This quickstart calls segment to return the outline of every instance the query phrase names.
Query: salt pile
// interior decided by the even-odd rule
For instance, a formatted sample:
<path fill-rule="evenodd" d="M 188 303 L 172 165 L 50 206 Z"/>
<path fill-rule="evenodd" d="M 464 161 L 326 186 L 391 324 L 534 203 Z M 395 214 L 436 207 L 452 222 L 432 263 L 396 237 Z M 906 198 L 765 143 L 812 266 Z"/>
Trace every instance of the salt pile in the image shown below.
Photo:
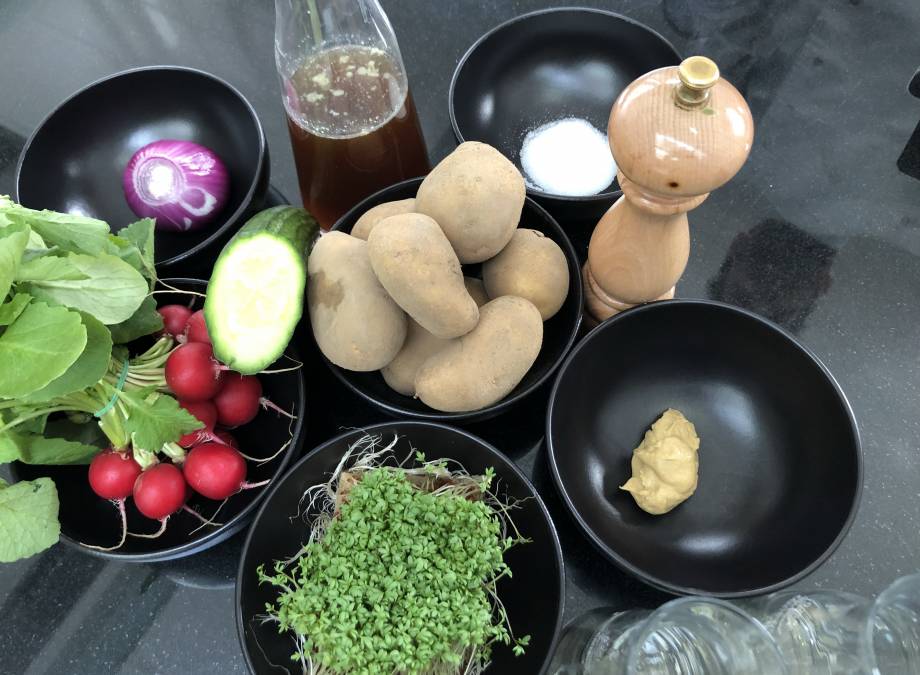
<path fill-rule="evenodd" d="M 524 139 L 520 154 L 521 164 L 528 182 L 531 186 L 548 193 L 566 196 L 588 196 L 602 191 L 612 183 L 616 174 L 616 165 L 609 148 L 607 136 L 585 119 L 571 117 L 552 121 L 529 132 Z"/>

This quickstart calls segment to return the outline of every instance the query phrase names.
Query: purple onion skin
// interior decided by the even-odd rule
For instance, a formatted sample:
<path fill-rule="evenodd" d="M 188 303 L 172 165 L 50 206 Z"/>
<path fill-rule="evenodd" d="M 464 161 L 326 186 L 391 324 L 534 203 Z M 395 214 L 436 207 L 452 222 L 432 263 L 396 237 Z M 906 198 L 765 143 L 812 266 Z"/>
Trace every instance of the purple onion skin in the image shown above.
<path fill-rule="evenodd" d="M 137 216 L 155 218 L 157 230 L 180 232 L 194 231 L 208 224 L 220 213 L 226 203 L 229 192 L 229 175 L 224 164 L 214 152 L 199 144 L 189 141 L 164 139 L 143 146 L 132 156 L 123 173 L 123 189 L 128 205 Z"/>

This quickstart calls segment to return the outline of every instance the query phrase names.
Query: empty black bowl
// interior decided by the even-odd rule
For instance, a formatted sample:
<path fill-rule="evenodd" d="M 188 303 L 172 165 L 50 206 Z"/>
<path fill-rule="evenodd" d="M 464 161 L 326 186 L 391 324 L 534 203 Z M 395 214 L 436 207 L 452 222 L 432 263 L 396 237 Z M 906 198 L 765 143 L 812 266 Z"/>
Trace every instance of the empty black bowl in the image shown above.
<path fill-rule="evenodd" d="M 214 519 L 223 525 L 199 527 L 202 523 L 189 513 L 181 511 L 171 516 L 164 533 L 155 540 L 128 536 L 122 548 L 111 551 L 101 551 L 82 545 L 111 546 L 118 542 L 122 531 L 118 514 L 112 503 L 95 495 L 89 487 L 86 466 L 37 466 L 15 463 L 10 466 L 15 480 L 29 480 L 46 475 L 54 480 L 60 501 L 61 540 L 89 554 L 125 562 L 151 562 L 177 559 L 203 551 L 216 545 L 238 532 L 249 522 L 270 488 L 262 487 L 244 490 L 228 499 Z M 253 457 L 271 456 L 292 436 L 290 444 L 270 462 L 260 465 L 248 460 L 247 481 L 251 483 L 278 479 L 302 447 L 306 406 L 303 376 L 300 370 L 258 376 L 265 396 L 284 410 L 292 411 L 298 420 L 292 421 L 271 411 L 261 410 L 252 422 L 232 430 L 242 452 Z M 140 514 L 130 498 L 126 504 L 128 532 L 153 533 L 159 525 Z M 222 503 L 194 494 L 187 506 L 210 518 Z M 205 292 L 206 282 L 190 279 L 167 279 L 166 283 L 180 290 Z M 177 293 L 161 293 L 156 296 L 159 304 L 189 304 L 190 296 Z M 281 359 L 276 367 L 290 367 L 291 360 Z M 288 355 L 297 360 L 297 353 L 289 348 Z M 201 307 L 200 299 L 195 298 L 194 310 Z"/>
<path fill-rule="evenodd" d="M 334 374 L 350 389 L 387 413 L 395 416 L 444 421 L 465 422 L 480 421 L 496 415 L 506 410 L 538 388 L 551 376 L 575 341 L 582 318 L 583 290 L 579 263 L 571 242 L 553 218 L 535 202 L 527 197 L 518 226 L 540 231 L 559 245 L 566 257 L 570 276 L 569 295 L 558 313 L 545 322 L 542 348 L 534 364 L 516 388 L 507 397 L 492 405 L 475 411 L 450 413 L 434 410 L 419 400 L 396 392 L 388 386 L 379 372 L 358 372 L 345 370 L 327 361 Z M 370 196 L 351 209 L 333 226 L 333 230 L 349 233 L 360 216 L 371 208 L 381 203 L 415 197 L 423 178 L 414 178 L 393 185 Z M 465 276 L 480 277 L 480 264 L 463 266 Z"/>
<path fill-rule="evenodd" d="M 211 149 L 223 160 L 230 174 L 229 200 L 220 214 L 209 224 L 194 232 L 156 232 L 156 265 L 173 275 L 199 273 L 206 278 L 223 244 L 263 202 L 269 181 L 268 151 L 262 127 L 254 109 L 238 90 L 218 77 L 196 69 L 172 66 L 157 66 L 124 71 L 92 83 L 62 102 L 35 130 L 22 149 L 16 173 L 16 199 L 25 206 L 88 215 L 106 221 L 114 231 L 138 219 L 127 204 L 122 187 L 122 174 L 132 155 L 142 146 L 159 139 L 191 140 Z"/>
<path fill-rule="evenodd" d="M 603 10 L 583 8 L 555 8 L 525 14 L 501 24 L 484 35 L 471 46 L 457 66 L 449 89 L 449 106 L 452 125 L 458 141 L 474 140 L 489 143 L 519 166 L 522 143 L 528 132 L 548 122 L 565 117 L 584 118 L 605 134 L 611 109 L 622 89 L 639 76 L 654 69 L 679 63 L 679 55 L 671 44 L 657 32 L 624 16 Z M 528 192 L 565 225 L 571 220 L 597 220 L 620 194 L 614 182 L 600 194 L 576 197 L 556 195 L 528 186 Z"/>
<path fill-rule="evenodd" d="M 677 300 L 650 304 L 619 314 L 593 330 L 570 355 L 556 379 L 547 418 L 548 455 L 554 479 L 567 507 L 589 538 L 609 559 L 650 584 L 670 592 L 733 597 L 766 593 L 793 583 L 817 568 L 841 542 L 855 515 L 861 491 L 862 461 L 856 421 L 844 394 L 824 364 L 783 329 L 751 312 L 724 304 L 698 300 Z M 653 516 L 641 511 L 630 494 L 618 488 L 631 476 L 630 458 L 647 428 L 668 408 L 679 409 L 695 426 L 700 439 L 698 489 L 689 499 L 665 515 Z"/>
<path fill-rule="evenodd" d="M 443 458 L 459 461 L 471 474 L 479 474 L 493 466 L 499 495 L 514 500 L 525 500 L 513 513 L 514 523 L 523 536 L 533 541 L 515 546 L 504 556 L 514 575 L 499 582 L 497 592 L 506 610 L 515 636 L 531 635 L 530 645 L 523 656 L 515 657 L 508 646 L 498 645 L 493 648 L 492 662 L 486 673 L 506 675 L 538 675 L 546 672 L 561 628 L 564 604 L 564 571 L 559 540 L 550 515 L 534 487 L 515 465 L 495 448 L 476 436 L 442 424 L 414 421 L 396 421 L 347 432 L 320 445 L 297 463 L 283 479 L 274 486 L 255 519 L 244 545 L 236 587 L 237 627 L 244 654 L 251 673 L 257 674 L 282 672 L 279 667 L 290 666 L 294 645 L 291 635 L 279 635 L 276 624 L 262 622 L 258 617 L 265 613 L 265 606 L 278 597 L 274 588 L 258 583 L 256 568 L 263 563 L 269 570 L 274 561 L 287 559 L 296 554 L 307 541 L 308 533 L 301 497 L 308 487 L 326 481 L 350 446 L 364 434 L 381 435 L 388 441 L 395 435 L 400 437 L 394 451 L 399 458 L 411 456 L 416 449 L 425 452 L 429 460 Z"/>

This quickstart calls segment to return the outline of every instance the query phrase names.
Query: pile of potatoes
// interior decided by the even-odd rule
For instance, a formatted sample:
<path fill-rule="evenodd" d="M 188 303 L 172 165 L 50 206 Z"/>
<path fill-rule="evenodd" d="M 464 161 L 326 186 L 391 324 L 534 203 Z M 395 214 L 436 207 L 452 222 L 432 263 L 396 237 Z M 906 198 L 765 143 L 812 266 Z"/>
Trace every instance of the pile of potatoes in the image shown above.
<path fill-rule="evenodd" d="M 318 239 L 308 260 L 308 309 L 316 342 L 325 356 L 336 365 L 354 371 L 380 370 L 387 384 L 402 395 L 415 396 L 434 409 L 447 412 L 473 411 L 496 403 L 510 393 L 535 362 L 543 343 L 543 322 L 559 311 L 569 291 L 569 273 L 565 256 L 557 244 L 536 230 L 517 229 L 525 198 L 525 181 L 515 166 L 490 145 L 467 141 L 439 163 L 423 181 L 415 198 L 381 204 L 361 215 L 350 233 L 331 232 Z M 482 263 L 482 280 L 464 277 L 462 264 Z"/>

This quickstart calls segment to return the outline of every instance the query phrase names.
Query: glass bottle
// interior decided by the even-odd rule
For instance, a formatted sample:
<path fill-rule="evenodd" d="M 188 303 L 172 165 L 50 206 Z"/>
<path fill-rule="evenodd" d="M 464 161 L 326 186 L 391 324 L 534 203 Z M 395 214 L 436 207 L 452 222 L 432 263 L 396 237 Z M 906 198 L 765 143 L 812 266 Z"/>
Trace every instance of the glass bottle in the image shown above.
<path fill-rule="evenodd" d="M 275 57 L 303 204 L 326 230 L 351 207 L 370 194 L 399 181 L 427 173 L 430 166 L 415 106 L 409 90 L 406 72 L 392 27 L 377 0 L 276 0 Z"/>

